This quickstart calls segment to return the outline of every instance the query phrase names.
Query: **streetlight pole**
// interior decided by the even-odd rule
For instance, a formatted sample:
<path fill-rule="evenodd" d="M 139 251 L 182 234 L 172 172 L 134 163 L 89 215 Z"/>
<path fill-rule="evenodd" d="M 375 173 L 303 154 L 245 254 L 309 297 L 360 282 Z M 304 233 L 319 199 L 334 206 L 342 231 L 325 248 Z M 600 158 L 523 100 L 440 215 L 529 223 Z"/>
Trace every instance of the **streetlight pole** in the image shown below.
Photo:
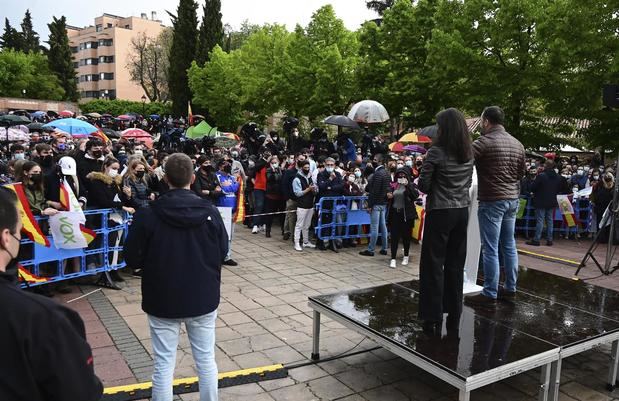
<path fill-rule="evenodd" d="M 147 99 L 145 95 L 142 95 L 141 99 L 142 103 L 142 116 L 144 119 L 145 115 L 145 103 L 146 99 Z"/>
<path fill-rule="evenodd" d="M 25 99 L 26 95 L 26 89 L 22 89 L 22 95 Z"/>

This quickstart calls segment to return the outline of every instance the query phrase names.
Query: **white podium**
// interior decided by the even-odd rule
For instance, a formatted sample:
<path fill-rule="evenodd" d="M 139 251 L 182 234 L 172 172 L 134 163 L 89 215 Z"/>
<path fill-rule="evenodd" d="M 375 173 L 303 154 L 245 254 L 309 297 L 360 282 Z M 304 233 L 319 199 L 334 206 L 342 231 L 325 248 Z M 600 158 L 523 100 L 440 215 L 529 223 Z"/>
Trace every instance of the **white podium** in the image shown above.
<path fill-rule="evenodd" d="M 477 194 L 478 192 L 478 182 L 476 169 L 474 169 L 472 177 L 472 184 L 470 190 L 471 203 L 469 209 L 469 218 L 467 232 L 467 250 L 464 271 L 464 278 L 463 293 L 468 294 L 477 292 L 481 292 L 483 288 L 476 283 L 478 272 L 481 244 L 478 215 L 477 216 L 478 206 Z"/>

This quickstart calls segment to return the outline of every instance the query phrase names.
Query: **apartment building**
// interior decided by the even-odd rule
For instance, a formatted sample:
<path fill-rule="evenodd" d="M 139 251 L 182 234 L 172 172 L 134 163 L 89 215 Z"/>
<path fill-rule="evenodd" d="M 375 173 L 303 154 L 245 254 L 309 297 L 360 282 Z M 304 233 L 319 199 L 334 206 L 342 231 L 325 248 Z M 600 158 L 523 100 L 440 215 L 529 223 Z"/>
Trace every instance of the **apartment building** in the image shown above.
<path fill-rule="evenodd" d="M 164 27 L 153 10 L 150 20 L 145 12 L 139 17 L 123 17 L 107 14 L 97 17 L 94 25 L 82 28 L 67 26 L 67 32 L 74 59 L 74 65 L 76 70 L 81 103 L 96 99 L 118 99 L 140 101 L 145 91 L 137 84 L 131 81 L 127 65 L 130 52 L 132 38 L 144 34 L 149 37 L 158 37 Z"/>

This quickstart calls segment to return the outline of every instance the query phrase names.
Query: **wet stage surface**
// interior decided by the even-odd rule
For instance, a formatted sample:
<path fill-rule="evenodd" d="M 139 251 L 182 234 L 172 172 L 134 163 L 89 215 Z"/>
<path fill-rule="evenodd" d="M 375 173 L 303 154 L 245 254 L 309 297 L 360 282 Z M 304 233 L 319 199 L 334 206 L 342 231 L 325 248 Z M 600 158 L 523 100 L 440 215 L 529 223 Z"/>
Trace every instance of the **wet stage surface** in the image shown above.
<path fill-rule="evenodd" d="M 499 301 L 494 309 L 464 306 L 458 330 L 448 332 L 444 324 L 442 336 L 428 336 L 422 332 L 422 322 L 417 319 L 419 284 L 416 280 L 364 289 L 348 291 L 334 294 L 310 297 L 311 301 L 359 325 L 397 346 L 463 379 L 515 362 L 563 347 L 567 348 L 619 331 L 619 293 L 611 290 L 533 270 L 520 270 L 517 297 L 512 301 Z"/>

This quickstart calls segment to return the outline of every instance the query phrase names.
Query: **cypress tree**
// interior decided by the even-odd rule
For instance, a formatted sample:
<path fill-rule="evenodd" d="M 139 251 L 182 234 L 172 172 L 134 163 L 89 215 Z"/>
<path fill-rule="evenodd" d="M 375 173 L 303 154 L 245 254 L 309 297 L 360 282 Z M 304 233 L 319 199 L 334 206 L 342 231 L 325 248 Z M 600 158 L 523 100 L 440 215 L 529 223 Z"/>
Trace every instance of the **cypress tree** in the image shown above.
<path fill-rule="evenodd" d="M 207 61 L 209 60 L 209 54 L 216 45 L 223 46 L 224 33 L 222 20 L 221 7 L 221 0 L 206 0 L 203 9 L 204 12 L 202 22 L 199 31 L 199 36 L 198 47 L 196 55 L 196 62 L 201 66 Z"/>
<path fill-rule="evenodd" d="M 32 18 L 29 9 L 27 9 L 23 20 L 21 24 L 21 28 L 22 46 L 22 50 L 26 53 L 30 51 L 35 52 L 39 52 L 41 49 L 40 45 L 39 36 L 33 29 Z"/>
<path fill-rule="evenodd" d="M 194 59 L 197 47 L 198 27 L 197 10 L 198 4 L 193 0 L 180 0 L 176 16 L 170 13 L 173 25 L 173 35 L 169 58 L 169 85 L 170 97 L 172 101 L 172 111 L 175 116 L 183 116 L 187 115 L 187 105 L 191 98 L 191 92 L 188 83 L 188 78 L 187 71 Z"/>
<path fill-rule="evenodd" d="M 50 68 L 59 79 L 66 95 L 66 100 L 77 101 L 79 96 L 77 88 L 76 77 L 76 73 L 73 65 L 72 54 L 66 29 L 66 19 L 63 15 L 60 19 L 53 17 L 53 20 L 48 26 L 50 33 L 48 42 L 49 46 L 48 59 Z"/>
<path fill-rule="evenodd" d="M 22 50 L 22 38 L 20 34 L 16 29 L 12 27 L 8 18 L 5 18 L 5 26 L 3 34 L 0 37 L 0 45 L 4 51 L 9 49 L 17 51 Z"/>

